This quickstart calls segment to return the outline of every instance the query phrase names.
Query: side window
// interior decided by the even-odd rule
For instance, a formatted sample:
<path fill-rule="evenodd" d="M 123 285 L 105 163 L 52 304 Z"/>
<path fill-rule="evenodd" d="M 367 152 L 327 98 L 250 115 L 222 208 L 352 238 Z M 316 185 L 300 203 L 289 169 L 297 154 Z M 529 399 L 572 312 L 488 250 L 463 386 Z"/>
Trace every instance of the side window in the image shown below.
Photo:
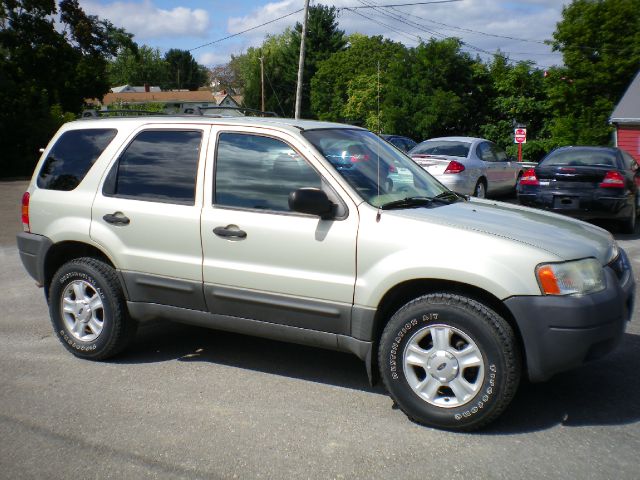
<path fill-rule="evenodd" d="M 91 167 L 117 134 L 117 129 L 84 129 L 82 130 L 73 130 L 63 133 L 49 153 L 38 175 L 37 184 L 39 188 L 54 190 L 69 191 L 75 189 L 83 179 Z"/>
<path fill-rule="evenodd" d="M 490 144 L 491 146 L 491 150 L 494 156 L 498 162 L 506 162 L 508 161 L 508 157 L 505 151 L 499 147 L 495 144 Z"/>
<path fill-rule="evenodd" d="M 198 161 L 203 131 L 169 130 L 150 130 L 139 133 L 127 147 L 108 175 L 103 190 L 104 195 L 141 200 L 190 205 L 195 204 L 195 190 Z"/>
<path fill-rule="evenodd" d="M 480 159 L 487 162 L 492 162 L 497 161 L 492 151 L 490 143 L 483 142 L 478 145 L 477 150 L 477 154 Z"/>
<path fill-rule="evenodd" d="M 416 142 L 412 140 L 407 138 L 406 140 L 405 138 L 406 150 L 407 152 L 414 148 L 417 144 Z"/>
<path fill-rule="evenodd" d="M 289 211 L 288 198 L 290 192 L 302 187 L 321 187 L 321 179 L 317 172 L 307 164 L 305 160 L 285 143 L 277 139 L 256 135 L 232 133 L 223 133 L 219 135 L 216 158 L 216 170 L 214 203 L 223 206 L 276 211 Z"/>

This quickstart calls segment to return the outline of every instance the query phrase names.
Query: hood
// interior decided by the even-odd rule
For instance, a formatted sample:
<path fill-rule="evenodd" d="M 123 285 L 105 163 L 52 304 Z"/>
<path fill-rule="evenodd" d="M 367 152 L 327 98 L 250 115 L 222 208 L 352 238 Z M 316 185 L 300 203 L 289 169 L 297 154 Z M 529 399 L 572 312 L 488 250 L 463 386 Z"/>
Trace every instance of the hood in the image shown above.
<path fill-rule="evenodd" d="M 591 224 L 560 215 L 495 201 L 474 199 L 466 202 L 460 202 L 449 205 L 430 208 L 419 208 L 393 211 L 400 215 L 461 229 L 475 231 L 508 239 L 544 250 L 564 260 L 571 260 L 589 257 L 594 257 L 604 264 L 609 261 L 615 242 L 609 232 Z"/>

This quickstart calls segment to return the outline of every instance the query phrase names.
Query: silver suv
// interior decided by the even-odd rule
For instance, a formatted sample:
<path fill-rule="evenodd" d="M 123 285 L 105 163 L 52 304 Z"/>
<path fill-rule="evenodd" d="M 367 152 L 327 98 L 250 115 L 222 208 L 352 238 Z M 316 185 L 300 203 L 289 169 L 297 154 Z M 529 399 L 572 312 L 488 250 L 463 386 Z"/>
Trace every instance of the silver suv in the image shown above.
<path fill-rule="evenodd" d="M 188 117 L 155 117 L 84 119 L 64 125 L 44 151 L 22 203 L 24 231 L 17 238 L 25 269 L 43 286 L 55 332 L 68 350 L 78 357 L 101 361 L 122 351 L 130 341 L 139 322 L 160 318 L 354 353 L 365 362 L 371 381 L 381 378 L 396 403 L 412 420 L 434 427 L 456 430 L 476 430 L 494 420 L 510 403 L 523 374 L 535 382 L 603 355 L 619 344 L 633 308 L 634 279 L 627 257 L 606 231 L 583 222 L 522 207 L 464 197 L 450 191 L 402 153 L 369 131 L 347 125 L 280 119 Z"/>

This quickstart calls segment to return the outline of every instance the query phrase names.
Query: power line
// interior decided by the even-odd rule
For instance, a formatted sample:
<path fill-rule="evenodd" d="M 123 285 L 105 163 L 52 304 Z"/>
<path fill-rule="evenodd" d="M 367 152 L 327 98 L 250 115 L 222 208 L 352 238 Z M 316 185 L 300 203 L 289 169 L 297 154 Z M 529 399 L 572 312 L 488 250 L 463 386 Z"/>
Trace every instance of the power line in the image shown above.
<path fill-rule="evenodd" d="M 198 46 L 188 50 L 190 52 L 194 51 L 198 49 L 218 43 L 223 41 L 243 34 L 248 32 L 276 22 L 283 19 L 296 14 L 304 10 L 303 8 L 277 18 L 256 26 L 247 29 L 225 37 Z"/>
<path fill-rule="evenodd" d="M 383 5 L 367 6 L 362 6 L 340 7 L 336 8 L 337 10 L 341 10 L 345 9 L 350 10 L 358 9 L 375 8 L 391 8 L 405 6 L 413 6 L 431 4 L 438 4 L 458 2 L 463 0 L 436 0 L 438 1 L 416 2 L 412 3 L 392 4 Z"/>

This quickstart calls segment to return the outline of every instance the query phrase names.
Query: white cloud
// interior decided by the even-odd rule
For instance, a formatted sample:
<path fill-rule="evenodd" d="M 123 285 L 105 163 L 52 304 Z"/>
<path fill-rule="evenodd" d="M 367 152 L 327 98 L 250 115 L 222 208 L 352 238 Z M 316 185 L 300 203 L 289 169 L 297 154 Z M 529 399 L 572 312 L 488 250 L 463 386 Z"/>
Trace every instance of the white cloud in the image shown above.
<path fill-rule="evenodd" d="M 196 59 L 199 64 L 209 67 L 220 64 L 223 64 L 228 62 L 230 58 L 229 54 L 225 53 L 204 52 L 204 53 L 197 55 Z"/>
<path fill-rule="evenodd" d="M 169 10 L 159 8 L 155 6 L 152 0 L 145 0 L 141 2 L 127 1 L 118 1 L 102 5 L 98 0 L 84 0 L 81 5 L 86 12 L 109 20 L 116 25 L 134 34 L 137 39 L 149 39 L 165 37 L 176 37 L 189 36 L 204 37 L 208 32 L 210 24 L 209 13 L 203 9 L 195 9 L 179 6 Z"/>

